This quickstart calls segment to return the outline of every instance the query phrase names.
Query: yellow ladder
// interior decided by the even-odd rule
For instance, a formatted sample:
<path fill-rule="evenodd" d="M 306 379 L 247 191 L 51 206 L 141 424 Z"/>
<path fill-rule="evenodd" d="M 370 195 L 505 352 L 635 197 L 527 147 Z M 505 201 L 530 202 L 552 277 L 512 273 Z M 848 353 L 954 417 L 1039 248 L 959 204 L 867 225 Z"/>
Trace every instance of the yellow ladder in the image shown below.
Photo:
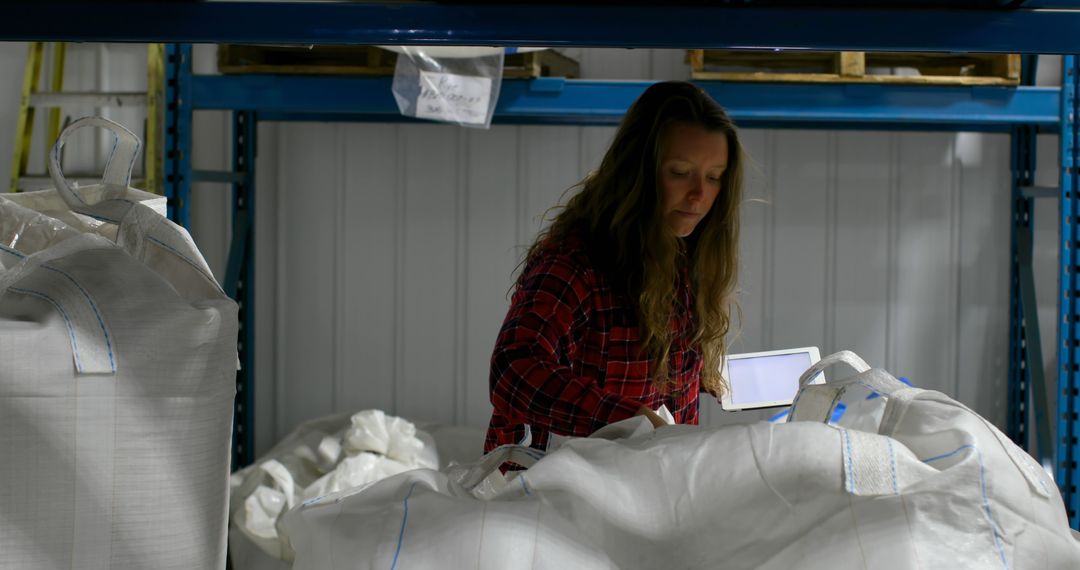
<path fill-rule="evenodd" d="M 163 173 L 163 160 L 161 155 L 164 87 L 164 44 L 148 44 L 148 92 L 63 92 L 63 79 L 66 48 L 64 43 L 52 43 L 53 61 L 49 91 L 42 91 L 38 89 L 44 65 L 47 43 L 34 41 L 30 46 L 25 70 L 16 129 L 16 137 L 9 190 L 13 192 L 52 187 L 48 174 L 33 175 L 28 172 L 36 108 L 48 109 L 47 136 L 45 140 L 46 158 L 59 134 L 61 125 L 61 109 L 64 104 L 83 104 L 98 107 L 146 105 L 147 109 L 146 136 L 144 151 L 144 180 L 139 186 L 148 191 L 160 193 Z"/>

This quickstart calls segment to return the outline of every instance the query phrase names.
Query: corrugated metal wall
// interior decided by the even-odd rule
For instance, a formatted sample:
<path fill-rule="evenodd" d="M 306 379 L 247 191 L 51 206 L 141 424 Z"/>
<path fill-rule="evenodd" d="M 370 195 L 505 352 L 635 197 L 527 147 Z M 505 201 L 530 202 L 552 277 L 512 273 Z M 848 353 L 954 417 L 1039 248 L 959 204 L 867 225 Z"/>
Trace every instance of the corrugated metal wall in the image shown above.
<path fill-rule="evenodd" d="M 266 124 L 260 125 L 257 206 L 257 438 L 260 451 L 302 420 L 326 413 L 376 407 L 418 419 L 484 426 L 488 418 L 487 365 L 491 347 L 505 311 L 513 270 L 549 207 L 599 161 L 614 129 L 597 127 L 496 127 L 487 132 L 437 125 L 340 124 Z M 952 394 L 1000 425 L 1004 421 L 1007 360 L 1009 145 L 1005 135 L 747 130 L 742 133 L 753 164 L 743 222 L 741 291 L 743 325 L 736 352 L 817 344 L 823 353 L 847 347 L 919 385 Z M 587 76 L 605 78 L 684 78 L 689 76 L 680 51 L 573 50 Z M 193 232 L 216 270 L 222 271 L 228 231 L 226 186 L 197 185 Z M 1036 253 L 1047 363 L 1053 368 L 1056 229 L 1055 208 L 1040 206 Z M 197 115 L 195 163 L 202 169 L 227 166 L 228 120 L 218 112 Z M 1056 140 L 1040 140 L 1040 184 L 1056 185 Z M 726 414 L 711 402 L 703 403 L 703 421 L 714 424 L 755 419 L 763 414 Z M 197 70 L 213 71 L 212 48 L 198 49 Z M 1 53 L 5 71 L 17 59 Z M 0 108 L 5 120 L 16 101 Z"/>

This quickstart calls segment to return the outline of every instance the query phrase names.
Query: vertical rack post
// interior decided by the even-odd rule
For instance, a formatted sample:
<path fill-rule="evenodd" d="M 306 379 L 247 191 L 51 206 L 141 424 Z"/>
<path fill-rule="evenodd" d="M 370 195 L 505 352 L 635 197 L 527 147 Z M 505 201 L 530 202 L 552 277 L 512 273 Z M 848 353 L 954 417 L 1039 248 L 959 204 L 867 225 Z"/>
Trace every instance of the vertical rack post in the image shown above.
<path fill-rule="evenodd" d="M 1078 393 L 1080 372 L 1080 342 L 1078 338 L 1078 322 L 1080 318 L 1080 307 L 1077 275 L 1080 261 L 1076 254 L 1080 241 L 1077 230 L 1080 225 L 1080 200 L 1078 196 L 1078 133 L 1077 117 L 1079 111 L 1077 93 L 1080 86 L 1080 56 L 1068 55 L 1062 57 L 1060 161 L 1060 197 L 1059 288 L 1058 349 L 1057 480 L 1065 505 L 1071 528 L 1080 530 L 1080 495 L 1077 491 L 1080 453 L 1077 438 L 1080 433 L 1080 397 Z"/>
<path fill-rule="evenodd" d="M 165 68 L 166 76 L 165 95 L 166 99 L 165 120 L 165 195 L 168 201 L 168 218 L 186 228 L 190 228 L 190 209 L 192 125 L 193 110 L 191 106 L 192 62 L 192 46 L 188 44 L 166 44 L 166 55 Z"/>
<path fill-rule="evenodd" d="M 1045 379 L 1032 256 L 1033 251 L 1034 199 L 1038 192 L 1027 193 L 1035 189 L 1036 153 L 1036 131 L 1031 125 L 1019 125 L 1011 129 L 1011 154 L 1010 158 L 1012 193 L 1010 248 L 1010 336 L 1007 431 L 1012 440 L 1027 450 L 1030 442 L 1029 420 L 1033 420 L 1037 446 L 1037 456 L 1045 469 L 1050 472 L 1054 471 L 1053 454 L 1054 448 L 1049 421 L 1050 413 L 1049 393 Z M 1021 84 L 1028 86 L 1035 85 L 1038 60 L 1037 55 L 1024 55 L 1021 70 Z"/>
<path fill-rule="evenodd" d="M 1011 131 L 1011 153 L 1010 157 L 1012 192 L 1010 251 L 1010 323 L 1007 434 L 1018 446 L 1028 449 L 1028 417 L 1030 409 L 1027 405 L 1030 384 L 1028 380 L 1023 308 L 1021 287 L 1020 234 L 1030 231 L 1033 200 L 1024 196 L 1021 189 L 1032 184 L 1028 168 L 1031 164 L 1033 149 L 1029 129 L 1015 126 Z"/>
<path fill-rule="evenodd" d="M 237 373 L 234 409 L 233 468 L 238 469 L 254 462 L 254 197 L 257 120 L 253 111 L 235 111 L 233 115 L 233 171 L 237 177 L 233 187 L 232 237 L 225 280 L 225 291 L 239 303 L 239 331 L 237 344 L 241 367 Z"/>
<path fill-rule="evenodd" d="M 1035 190 L 1034 181 L 1036 150 L 1036 133 L 1032 126 L 1019 126 L 1012 129 L 1012 197 L 1010 307 L 1010 349 L 1008 426 L 1009 436 L 1019 445 L 1027 449 L 1029 442 L 1029 419 L 1034 425 L 1037 446 L 1034 454 L 1049 473 L 1054 471 L 1053 453 L 1054 445 L 1049 422 L 1050 409 L 1040 334 L 1033 264 L 1033 233 L 1034 197 L 1027 190 Z"/>

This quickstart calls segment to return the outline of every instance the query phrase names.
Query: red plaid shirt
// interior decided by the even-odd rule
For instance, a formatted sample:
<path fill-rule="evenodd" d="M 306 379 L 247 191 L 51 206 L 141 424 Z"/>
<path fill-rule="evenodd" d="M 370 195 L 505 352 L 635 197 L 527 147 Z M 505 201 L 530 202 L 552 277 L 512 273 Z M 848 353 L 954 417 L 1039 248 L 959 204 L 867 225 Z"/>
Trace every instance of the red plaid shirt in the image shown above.
<path fill-rule="evenodd" d="M 581 237 L 572 235 L 525 266 L 523 279 L 515 292 L 493 352 L 490 373 L 491 400 L 494 408 L 485 443 L 485 453 L 502 444 L 519 443 L 531 432 L 532 446 L 545 450 L 550 434 L 585 436 L 606 425 L 635 415 L 643 404 L 654 410 L 664 403 L 679 424 L 698 424 L 698 399 L 702 361 L 699 347 L 691 343 L 696 321 L 692 311 L 693 299 L 687 272 L 682 270 L 672 327 L 675 334 L 670 353 L 669 369 L 675 385 L 663 393 L 650 381 L 650 361 L 642 352 L 636 307 L 624 296 L 612 291 L 603 274 L 592 266 Z"/>

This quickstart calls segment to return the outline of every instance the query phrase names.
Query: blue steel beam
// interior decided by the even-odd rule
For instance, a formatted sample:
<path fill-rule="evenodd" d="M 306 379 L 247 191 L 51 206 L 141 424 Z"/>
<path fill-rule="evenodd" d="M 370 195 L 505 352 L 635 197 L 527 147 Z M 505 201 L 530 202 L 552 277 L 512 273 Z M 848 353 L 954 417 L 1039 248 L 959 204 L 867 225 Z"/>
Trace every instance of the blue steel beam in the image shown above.
<path fill-rule="evenodd" d="M 240 327 L 237 342 L 238 355 L 241 365 L 237 373 L 234 413 L 233 456 L 232 465 L 234 470 L 250 465 L 255 460 L 254 433 L 254 394 L 255 386 L 254 331 L 255 323 L 254 302 L 255 294 L 254 271 L 254 232 L 255 172 L 257 120 L 253 112 L 233 112 L 233 171 L 239 178 L 233 183 L 233 232 L 226 273 L 224 289 L 238 303 Z"/>
<path fill-rule="evenodd" d="M 698 83 L 728 110 L 736 121 L 747 127 L 759 122 L 772 125 L 785 123 L 791 126 L 890 125 L 948 129 L 962 127 L 974 130 L 1005 130 L 1014 125 L 1034 125 L 1044 132 L 1055 130 L 1060 120 L 1058 88 L 1028 88 L 838 84 L 775 84 L 702 82 Z M 194 76 L 191 104 L 194 109 L 251 110 L 259 112 L 262 120 L 305 119 L 304 114 L 311 113 L 311 121 L 353 114 L 372 121 L 403 121 L 391 93 L 392 78 L 279 76 L 275 75 L 244 75 L 240 76 Z M 617 124 L 629 106 L 651 82 L 540 79 L 504 81 L 496 112 L 497 123 Z"/>
<path fill-rule="evenodd" d="M 0 19 L 0 40 L 234 43 L 552 46 L 666 48 L 784 48 L 798 49 L 1028 53 L 1068 53 L 1076 50 L 1076 30 L 1080 29 L 1080 13 L 1073 5 L 1048 11 L 1028 7 L 987 9 L 958 6 L 939 9 L 892 7 L 825 8 L 798 6 L 770 7 L 751 4 L 685 5 L 551 5 L 539 2 L 511 5 L 491 3 L 469 4 L 358 2 L 64 2 L 53 0 L 19 4 L 19 16 Z"/>
<path fill-rule="evenodd" d="M 1021 246 L 1025 245 L 1030 249 L 1031 238 L 1022 245 L 1021 234 L 1030 234 L 1031 216 L 1034 211 L 1034 200 L 1023 194 L 1022 188 L 1033 183 L 1035 151 L 1035 134 L 1023 127 L 1016 127 L 1011 135 L 1012 204 L 1010 242 L 1010 323 L 1007 427 L 1006 432 L 1015 443 L 1025 449 L 1029 449 L 1028 419 L 1032 413 L 1027 401 L 1030 388 L 1026 348 L 1021 273 L 1023 269 L 1021 258 L 1031 258 L 1030 251 L 1021 256 Z"/>
<path fill-rule="evenodd" d="M 1077 56 L 1063 57 L 1062 105 L 1059 190 L 1060 194 L 1059 292 L 1058 301 L 1058 380 L 1056 429 L 1057 445 L 1057 480 L 1065 505 L 1070 525 L 1074 530 L 1080 530 L 1080 445 L 1077 440 L 1080 435 L 1080 285 L 1077 252 L 1080 247 L 1080 173 L 1077 168 L 1080 163 L 1080 126 L 1077 122 L 1080 106 L 1080 61 Z"/>
<path fill-rule="evenodd" d="M 192 81 L 192 47 L 187 44 L 167 44 L 166 49 L 166 78 L 165 95 L 166 101 L 165 122 L 164 191 L 167 198 L 167 214 L 169 219 L 186 228 L 190 227 L 191 154 L 192 138 L 192 108 L 190 104 Z"/>

